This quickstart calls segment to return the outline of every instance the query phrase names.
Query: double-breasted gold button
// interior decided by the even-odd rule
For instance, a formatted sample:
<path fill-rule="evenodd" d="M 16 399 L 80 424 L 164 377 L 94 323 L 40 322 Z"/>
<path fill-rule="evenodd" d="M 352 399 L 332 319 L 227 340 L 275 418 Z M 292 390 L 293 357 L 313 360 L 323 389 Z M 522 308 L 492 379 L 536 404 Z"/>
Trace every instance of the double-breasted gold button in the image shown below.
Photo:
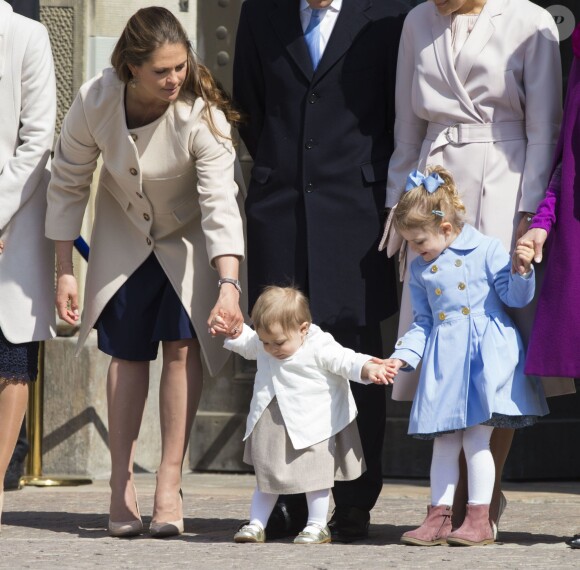
<path fill-rule="evenodd" d="M 458 285 L 458 289 L 462 291 L 466 289 L 466 284 L 464 282 L 460 282 Z"/>
<path fill-rule="evenodd" d="M 457 267 L 461 267 L 462 265 L 462 261 L 461 259 L 457 259 L 455 262 L 455 266 Z"/>
<path fill-rule="evenodd" d="M 147 236 L 146 241 L 147 245 L 151 245 L 152 242 L 150 238 L 148 237 Z"/>
<path fill-rule="evenodd" d="M 143 217 L 147 222 L 148 220 L 149 222 L 150 218 L 149 214 L 145 213 L 144 212 Z"/>
<path fill-rule="evenodd" d="M 130 167 L 129 173 L 130 171 L 131 175 L 136 176 L 138 173 L 137 168 L 136 170 L 133 166 L 131 169 Z"/>
<path fill-rule="evenodd" d="M 438 269 L 437 265 L 433 265 L 431 268 L 431 273 L 435 273 L 439 270 Z"/>
<path fill-rule="evenodd" d="M 438 316 L 441 321 L 445 320 L 446 316 L 444 312 L 440 312 Z"/>
<path fill-rule="evenodd" d="M 133 140 L 133 141 L 137 141 L 138 139 L 138 135 L 134 133 L 130 133 L 130 135 Z"/>
<path fill-rule="evenodd" d="M 401 341 L 400 339 L 396 344 L 397 346 L 401 346 L 403 343 L 402 339 Z"/>
<path fill-rule="evenodd" d="M 442 294 L 442 290 L 440 288 L 436 288 L 435 290 L 435 294 L 438 296 L 440 296 Z"/>
<path fill-rule="evenodd" d="M 467 307 L 463 307 L 461 310 L 462 314 L 465 315 L 469 315 L 470 313 L 470 309 Z"/>

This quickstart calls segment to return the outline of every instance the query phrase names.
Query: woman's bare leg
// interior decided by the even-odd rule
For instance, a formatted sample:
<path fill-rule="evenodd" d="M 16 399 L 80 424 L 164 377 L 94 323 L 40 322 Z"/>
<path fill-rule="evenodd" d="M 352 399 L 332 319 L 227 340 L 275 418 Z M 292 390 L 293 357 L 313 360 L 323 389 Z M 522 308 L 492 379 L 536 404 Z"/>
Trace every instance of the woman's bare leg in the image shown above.
<path fill-rule="evenodd" d="M 10 382 L 0 379 L 0 485 L 3 481 L 12 456 L 18 437 L 27 406 L 28 400 L 28 382 Z"/>
<path fill-rule="evenodd" d="M 199 404 L 203 383 L 203 376 L 199 345 L 195 338 L 163 343 L 163 366 L 159 396 L 162 448 L 162 458 L 157 474 L 157 482 L 152 521 L 160 523 L 178 521 L 184 517 L 179 492 L 181 485 L 182 466 L 188 444 L 193 421 Z"/>
<path fill-rule="evenodd" d="M 139 518 L 136 500 L 133 476 L 133 466 L 137 441 L 149 388 L 149 361 L 131 361 L 113 358 L 109 367 L 107 382 L 108 417 L 109 427 L 109 445 L 112 465 L 110 483 L 111 489 L 110 520 L 116 522 L 126 522 Z"/>

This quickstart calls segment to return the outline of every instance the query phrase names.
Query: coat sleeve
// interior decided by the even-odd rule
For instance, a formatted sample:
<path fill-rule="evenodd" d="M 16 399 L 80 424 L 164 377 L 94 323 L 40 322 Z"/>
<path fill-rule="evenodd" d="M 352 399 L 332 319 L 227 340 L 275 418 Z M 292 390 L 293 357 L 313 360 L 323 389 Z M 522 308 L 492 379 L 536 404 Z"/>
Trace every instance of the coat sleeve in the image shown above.
<path fill-rule="evenodd" d="M 214 258 L 224 255 L 231 255 L 244 258 L 244 243 L 243 226 L 240 208 L 236 199 L 239 190 L 234 178 L 236 157 L 232 142 L 229 138 L 231 131 L 231 127 L 223 112 L 212 107 L 210 109 L 215 127 L 225 136 L 221 137 L 212 132 L 206 119 L 201 114 L 191 134 L 189 144 L 189 149 L 195 161 L 198 180 L 197 188 L 201 213 L 201 224 L 205 239 L 208 257 L 213 266 Z"/>
<path fill-rule="evenodd" d="M 527 148 L 522 183 L 522 191 L 519 207 L 519 212 L 534 212 L 542 199 L 549 180 L 553 156 L 559 132 L 562 112 L 562 95 L 561 91 L 562 79 L 557 27 L 547 11 L 542 10 L 541 18 L 536 29 L 528 41 L 525 51 L 524 60 L 525 118 L 527 141 Z"/>
<path fill-rule="evenodd" d="M 433 322 L 432 311 L 429 302 L 426 289 L 419 275 L 420 270 L 416 264 L 411 265 L 411 275 L 409 283 L 409 288 L 413 312 L 413 322 L 408 332 L 401 338 L 397 341 L 396 346 L 391 358 L 397 358 L 408 363 L 409 367 L 406 370 L 417 367 L 423 355 L 426 343 L 431 333 L 433 326 Z"/>
<path fill-rule="evenodd" d="M 373 358 L 369 355 L 357 353 L 351 349 L 341 346 L 329 333 L 319 332 L 320 336 L 315 356 L 319 367 L 331 373 L 352 381 L 364 384 L 371 384 L 370 380 L 361 378 L 362 369 L 365 363 Z"/>
<path fill-rule="evenodd" d="M 533 298 L 535 290 L 535 274 L 532 268 L 532 274 L 524 278 L 518 273 L 512 273 L 511 267 L 512 265 L 510 257 L 499 240 L 493 240 L 486 252 L 486 269 L 488 274 L 488 278 L 493 285 L 496 292 L 505 305 L 511 307 L 520 308 L 525 306 L 531 302 Z"/>
<path fill-rule="evenodd" d="M 28 41 L 23 60 L 21 70 L 14 70 L 14 77 L 21 77 L 21 100 L 15 103 L 20 111 L 19 144 L 13 155 L 4 166 L 0 175 L 0 231 L 4 229 L 14 215 L 31 197 L 40 183 L 46 168 L 53 142 L 56 113 L 56 88 L 53 62 L 48 34 L 45 28 L 39 24 L 35 24 L 34 32 L 29 34 L 27 38 L 15 31 L 16 41 Z M 3 105 L 9 105 L 4 100 Z"/>
<path fill-rule="evenodd" d="M 237 33 L 235 55 L 233 69 L 233 97 L 236 103 L 245 116 L 245 120 L 239 131 L 242 139 L 253 159 L 255 158 L 264 121 L 265 105 L 265 86 L 260 56 L 256 46 L 251 27 L 247 4 L 243 3 Z"/>
<path fill-rule="evenodd" d="M 390 159 L 387 184 L 387 199 L 386 206 L 390 208 L 397 203 L 403 190 L 407 175 L 416 167 L 420 156 L 421 148 L 427 129 L 427 122 L 419 117 L 414 113 L 411 100 L 415 70 L 414 44 L 416 40 L 413 36 L 411 23 L 412 15 L 407 17 L 404 24 L 399 49 L 396 76 L 395 99 L 394 151 Z"/>
<path fill-rule="evenodd" d="M 236 339 L 228 338 L 224 341 L 224 348 L 235 352 L 248 360 L 257 360 L 259 346 L 260 342 L 257 333 L 244 323 L 242 333 Z"/>
<path fill-rule="evenodd" d="M 56 145 L 54 158 L 52 163 L 51 180 L 48 191 L 48 200 L 46 222 L 46 235 L 49 239 L 66 241 L 76 239 L 80 234 L 84 214 L 90 195 L 90 186 L 100 152 L 87 122 L 82 97 L 79 92 L 65 117 Z"/>

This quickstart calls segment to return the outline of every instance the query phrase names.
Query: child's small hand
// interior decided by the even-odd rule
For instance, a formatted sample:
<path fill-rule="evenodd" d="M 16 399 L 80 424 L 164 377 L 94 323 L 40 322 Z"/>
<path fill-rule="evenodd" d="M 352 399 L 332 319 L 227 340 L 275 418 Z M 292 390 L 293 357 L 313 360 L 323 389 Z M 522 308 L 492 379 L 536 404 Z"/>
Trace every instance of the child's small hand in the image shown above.
<path fill-rule="evenodd" d="M 390 369 L 386 365 L 377 363 L 372 361 L 369 361 L 364 364 L 361 375 L 363 379 L 367 379 L 376 384 L 392 384 L 393 382 L 394 375 Z"/>
<path fill-rule="evenodd" d="M 533 242 L 526 240 L 520 240 L 516 246 L 513 256 L 513 264 L 517 272 L 521 275 L 528 273 L 531 269 L 531 265 L 535 254 Z"/>

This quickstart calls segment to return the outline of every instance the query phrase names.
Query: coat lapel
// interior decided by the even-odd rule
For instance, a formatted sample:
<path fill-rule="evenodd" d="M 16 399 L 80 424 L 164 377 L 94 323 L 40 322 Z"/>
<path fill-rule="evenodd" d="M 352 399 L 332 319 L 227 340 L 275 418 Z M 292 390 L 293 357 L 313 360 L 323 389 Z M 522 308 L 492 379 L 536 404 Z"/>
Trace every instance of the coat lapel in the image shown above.
<path fill-rule="evenodd" d="M 479 16 L 475 25 L 472 31 L 458 56 L 455 68 L 460 83 L 464 85 L 477 58 L 495 32 L 494 18 L 503 12 L 504 0 L 488 0 Z"/>
<path fill-rule="evenodd" d="M 318 81 L 328 72 L 350 47 L 356 37 L 364 27 L 370 23 L 372 19 L 366 14 L 366 10 L 373 4 L 371 0 L 349 0 L 343 1 L 342 6 L 333 30 L 316 71 L 314 75 L 314 82 Z"/>
<path fill-rule="evenodd" d="M 439 15 L 435 7 L 436 6 L 432 6 L 432 21 L 430 22 L 433 39 L 433 44 L 436 57 L 441 72 L 455 95 L 463 104 L 467 113 L 471 116 L 478 122 L 482 120 L 466 90 L 460 80 L 455 69 L 451 38 L 451 16 L 443 16 Z"/>
<path fill-rule="evenodd" d="M 309 81 L 313 78 L 313 68 L 309 53 L 303 36 L 303 32 L 300 21 L 298 1 L 278 0 L 272 0 L 269 4 L 269 16 L 275 30 L 283 45 L 298 67 Z"/>

